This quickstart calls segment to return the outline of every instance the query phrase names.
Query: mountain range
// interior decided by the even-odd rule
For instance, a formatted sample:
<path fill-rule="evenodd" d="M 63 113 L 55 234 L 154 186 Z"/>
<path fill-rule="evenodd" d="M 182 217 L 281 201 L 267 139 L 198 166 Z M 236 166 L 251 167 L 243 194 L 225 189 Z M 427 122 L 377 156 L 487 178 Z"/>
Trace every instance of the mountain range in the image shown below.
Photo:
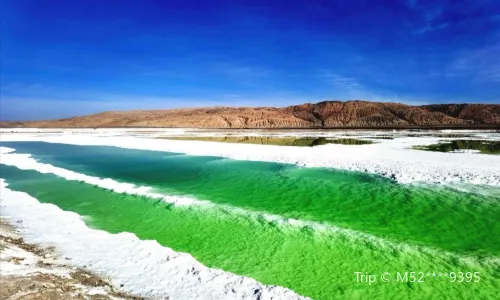
<path fill-rule="evenodd" d="M 500 104 L 444 104 L 413 106 L 398 103 L 358 101 L 327 101 L 282 107 L 217 107 L 156 110 L 112 111 L 84 116 L 44 121 L 0 122 L 0 127 L 66 128 L 81 127 L 168 127 L 191 128 L 329 128 L 352 127 L 401 127 L 418 126 L 427 127 L 442 126 L 471 127 L 485 125 L 500 126 Z"/>

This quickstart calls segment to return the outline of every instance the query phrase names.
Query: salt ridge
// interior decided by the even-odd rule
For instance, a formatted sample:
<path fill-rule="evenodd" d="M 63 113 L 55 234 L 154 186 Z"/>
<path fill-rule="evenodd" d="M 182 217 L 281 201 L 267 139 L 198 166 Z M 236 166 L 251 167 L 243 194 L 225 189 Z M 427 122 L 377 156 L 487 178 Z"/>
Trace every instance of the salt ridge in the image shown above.
<path fill-rule="evenodd" d="M 93 145 L 112 146 L 124 148 L 182 153 L 192 155 L 225 157 L 240 160 L 246 160 L 288 163 L 306 167 L 326 167 L 377 174 L 391 178 L 401 183 L 414 183 L 418 182 L 437 183 L 464 183 L 500 186 L 500 156 L 471 153 L 442 153 L 409 149 L 416 145 L 428 145 L 438 142 L 442 138 L 399 138 L 392 140 L 382 140 L 378 143 L 369 145 L 345 145 L 331 144 L 314 147 L 302 147 L 238 144 L 212 142 L 188 141 L 158 139 L 117 136 L 115 132 L 109 136 L 96 136 L 82 135 L 76 136 L 69 134 L 50 136 L 38 136 L 26 133 L 20 134 L 2 134 L 2 141 L 35 141 L 81 145 Z"/>
<path fill-rule="evenodd" d="M 169 248 L 161 246 L 155 241 L 144 241 L 129 233 L 110 234 L 104 231 L 91 229 L 87 227 L 79 215 L 71 212 L 64 211 L 52 204 L 44 204 L 25 193 L 10 190 L 4 180 L 0 178 L 1 214 L 9 218 L 21 228 L 20 235 L 31 243 L 45 244 L 55 246 L 62 255 L 70 258 L 73 265 L 88 269 L 110 279 L 113 284 L 126 292 L 156 299 L 165 299 L 169 297 L 175 299 L 308 299 L 286 288 L 261 284 L 253 279 L 237 275 L 217 269 L 209 268 L 196 261 L 190 254 L 176 252 Z M 21 219 L 22 225 L 17 224 Z"/>

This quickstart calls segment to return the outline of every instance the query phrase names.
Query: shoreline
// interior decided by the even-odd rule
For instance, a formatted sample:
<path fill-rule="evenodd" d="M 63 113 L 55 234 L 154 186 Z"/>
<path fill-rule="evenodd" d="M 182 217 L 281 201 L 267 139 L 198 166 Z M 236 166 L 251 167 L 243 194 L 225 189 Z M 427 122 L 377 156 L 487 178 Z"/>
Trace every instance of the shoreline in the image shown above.
<path fill-rule="evenodd" d="M 271 295 L 279 297 L 284 296 L 302 299 L 299 295 L 282 287 L 263 285 L 254 280 L 220 270 L 207 268 L 199 263 L 189 254 L 177 252 L 148 240 L 139 240 L 135 234 L 124 232 L 117 234 L 110 234 L 104 231 L 91 229 L 84 224 L 85 216 L 61 210 L 56 206 L 42 203 L 25 193 L 12 191 L 2 182 L 1 198 L 2 214 L 8 213 L 12 216 L 22 217 L 12 219 L 15 224 L 22 219 L 21 227 L 31 228 L 27 235 L 31 243 L 53 245 L 79 267 L 87 267 L 91 270 L 106 277 L 116 286 L 124 287 L 126 292 L 156 299 L 163 299 L 167 297 L 185 299 L 186 295 L 206 299 L 271 299 Z M 0 147 L 0 154 L 3 154 L 2 164 L 12 165 L 20 169 L 30 168 L 42 173 L 51 173 L 70 180 L 81 180 L 93 184 L 100 180 L 103 188 L 112 187 L 116 182 L 109 179 L 94 178 L 29 159 L 30 154 L 21 154 L 9 153 L 12 149 Z M 111 143 L 126 142 L 125 146 L 130 146 L 133 141 L 138 146 L 157 147 L 165 146 L 165 143 L 158 143 L 151 139 L 122 137 L 95 137 L 94 138 L 66 136 L 57 136 L 57 140 L 65 139 L 71 143 L 81 142 L 86 143 L 107 141 Z M 296 148 L 295 153 L 321 153 L 335 156 L 338 149 L 353 149 L 353 146 L 335 145 L 331 147 L 327 145 L 303 151 Z M 242 149 L 246 151 L 251 148 L 258 154 L 262 154 L 265 149 L 279 149 L 275 146 L 268 147 L 262 145 L 238 147 L 221 147 L 228 144 L 202 142 L 205 148 L 212 149 L 206 145 L 218 146 L 222 150 L 233 149 Z M 402 151 L 401 140 L 395 142 L 390 140 L 380 144 L 383 151 Z M 448 157 L 471 158 L 484 158 L 492 156 L 467 153 L 447 154 Z M 168 265 L 165 261 L 165 256 L 169 262 L 175 261 L 181 264 L 169 269 L 160 264 Z M 127 192 L 131 185 L 124 182 L 117 191 Z M 178 146 L 187 148 L 189 144 L 195 150 L 203 147 L 193 147 L 191 143 L 181 142 Z M 240 278 L 242 285 L 231 286 L 235 277 Z M 405 147 L 414 139 L 405 139 Z M 217 287 L 210 286 L 215 277 Z M 139 186 L 136 192 L 147 192 Z M 166 141 L 169 146 L 175 145 L 174 141 Z M 419 139 L 430 142 L 433 138 Z M 292 151 L 291 147 L 285 147 L 286 151 Z M 472 188 L 485 188 L 478 185 Z M 17 203 L 30 200 L 30 203 Z M 365 145 L 356 149 L 365 149 Z M 492 169 L 496 166 L 484 166 Z M 464 257 L 464 261 L 473 262 Z M 491 262 L 498 264 L 498 259 Z M 257 289 L 261 294 L 255 295 Z M 15 149 L 15 145 L 8 146 Z M 418 252 L 424 250 L 419 247 Z M 131 274 L 137 270 L 138 274 Z M 33 223 L 29 224 L 30 218 Z"/>
<path fill-rule="evenodd" d="M 263 284 L 251 278 L 208 267 L 200 263 L 188 253 L 177 252 L 167 247 L 162 246 L 153 240 L 141 240 L 133 233 L 124 232 L 113 234 L 100 230 L 89 228 L 83 221 L 84 217 L 72 212 L 62 210 L 57 206 L 40 202 L 26 193 L 10 190 L 5 180 L 0 180 L 1 212 L 3 218 L 10 218 L 11 223 L 18 224 L 19 235 L 29 244 L 53 246 L 63 258 L 70 258 L 72 266 L 87 270 L 105 277 L 122 292 L 150 299 L 188 299 L 192 298 L 205 299 L 294 299 L 304 300 L 309 299 L 283 287 Z"/>
<path fill-rule="evenodd" d="M 366 145 L 350 145 L 330 144 L 313 147 L 302 147 L 228 143 L 216 142 L 158 139 L 154 136 L 138 136 L 109 134 L 87 135 L 56 134 L 47 136 L 23 133 L 24 134 L 4 134 L 1 142 L 32 141 L 93 146 L 111 146 L 131 149 L 170 152 L 199 156 L 210 156 L 223 157 L 238 160 L 262 161 L 292 164 L 303 167 L 321 167 L 374 174 L 386 177 L 403 184 L 416 183 L 424 183 L 447 184 L 451 185 L 464 183 L 477 185 L 500 186 L 500 156 L 467 152 L 463 153 L 445 153 L 411 149 L 415 146 L 426 146 L 447 139 L 436 137 L 403 137 L 391 140 L 381 140 L 377 143 Z M 499 139 L 495 134 L 494 140 Z"/>
<path fill-rule="evenodd" d="M 327 131 L 355 131 L 359 130 L 376 131 L 402 131 L 406 130 L 413 131 L 436 131 L 440 130 L 449 131 L 491 131 L 500 132 L 500 124 L 478 124 L 469 126 L 457 125 L 438 125 L 420 126 L 416 125 L 398 126 L 381 126 L 377 127 L 371 126 L 333 127 L 275 127 L 261 128 L 257 127 L 253 128 L 249 127 L 216 127 L 212 128 L 208 127 L 166 127 L 144 126 L 118 126 L 76 127 L 0 127 L 0 132 L 11 133 L 11 132 L 18 133 L 31 130 L 53 131 L 62 130 L 71 130 L 75 131 L 80 130 L 110 130 L 114 129 L 121 130 L 132 130 L 136 129 L 145 130 L 167 130 L 176 131 L 181 130 L 193 132 L 208 132 L 212 131 L 216 132 L 233 131 L 248 131 L 252 132 L 259 131 L 281 131 L 285 132 L 300 131 L 313 131 L 318 132 Z"/>
<path fill-rule="evenodd" d="M 18 234 L 17 226 L 23 222 L 10 223 L 8 218 L 0 216 L 0 264 L 1 268 L 0 279 L 3 285 L 0 289 L 0 299 L 16 299 L 20 297 L 24 299 L 53 299 L 57 300 L 76 299 L 142 300 L 146 298 L 132 296 L 119 291 L 116 287 L 99 276 L 81 268 L 71 265 L 71 259 L 67 257 L 63 258 L 57 253 L 57 249 L 27 242 Z"/>

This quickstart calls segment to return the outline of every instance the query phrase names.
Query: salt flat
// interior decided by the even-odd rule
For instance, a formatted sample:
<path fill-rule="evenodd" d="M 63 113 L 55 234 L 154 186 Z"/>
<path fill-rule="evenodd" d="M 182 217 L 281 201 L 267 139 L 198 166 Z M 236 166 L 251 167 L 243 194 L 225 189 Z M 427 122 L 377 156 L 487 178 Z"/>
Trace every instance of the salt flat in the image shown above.
<path fill-rule="evenodd" d="M 328 167 L 377 174 L 391 178 L 401 183 L 455 183 L 478 184 L 496 186 L 500 185 L 500 156 L 480 154 L 470 151 L 459 153 L 445 153 L 415 150 L 413 146 L 428 145 L 451 138 L 443 137 L 451 133 L 473 135 L 469 138 L 496 140 L 500 140 L 500 134 L 494 131 L 457 131 L 449 130 L 432 132 L 437 136 L 428 136 L 420 132 L 356 131 L 288 131 L 284 132 L 274 131 L 236 131 L 226 132 L 205 130 L 199 131 L 184 129 L 119 128 L 110 129 L 2 129 L 2 141 L 39 141 L 80 145 L 102 145 L 136 149 L 183 153 L 191 155 L 218 156 L 241 160 L 249 160 L 288 163 L 306 167 Z M 218 142 L 169 140 L 156 138 L 163 136 L 183 136 L 188 135 L 217 136 L 228 134 L 236 135 L 263 136 L 310 136 L 335 137 L 365 137 L 392 134 L 397 138 L 390 140 L 380 140 L 370 145 L 347 145 L 331 144 L 313 147 L 303 147 L 222 143 Z M 408 137 L 410 133 L 417 136 Z"/>
<path fill-rule="evenodd" d="M 356 131 L 321 132 L 309 131 L 237 131 L 147 130 L 34 130 L 24 132 L 2 132 L 1 141 L 36 141 L 68 145 L 31 144 L 0 144 L 0 163 L 6 166 L 1 189 L 2 214 L 19 227 L 21 236 L 31 243 L 53 246 L 75 266 L 85 268 L 110 279 L 112 284 L 131 294 L 155 298 L 186 298 L 193 295 L 206 299 L 257 299 L 313 297 L 331 292 L 326 274 L 353 296 L 357 290 L 346 276 L 360 259 L 348 256 L 356 249 L 366 250 L 362 264 L 379 271 L 391 264 L 402 268 L 409 262 L 427 271 L 436 266 L 448 267 L 451 259 L 462 268 L 480 271 L 486 282 L 491 280 L 486 269 L 498 266 L 496 243 L 484 237 L 485 229 L 464 221 L 465 216 L 477 222 L 495 233 L 497 196 L 476 195 L 420 183 L 438 183 L 460 187 L 473 186 L 476 191 L 498 190 L 500 156 L 481 154 L 475 152 L 445 153 L 416 150 L 411 147 L 462 138 L 449 131 L 428 133 Z M 297 193 L 286 198 L 298 198 L 295 204 L 305 202 L 304 214 L 297 214 L 298 218 L 289 217 L 292 205 L 278 209 L 264 206 L 260 211 L 252 210 L 251 200 L 241 208 L 236 200 L 230 205 L 222 204 L 206 190 L 208 185 L 218 186 L 216 181 L 203 182 L 196 168 L 188 168 L 199 160 L 241 164 L 264 164 L 161 153 L 160 151 L 258 161 L 283 162 L 306 167 L 330 167 L 383 175 L 405 184 L 401 185 L 382 179 L 388 187 L 377 199 L 374 192 L 381 182 L 374 183 L 363 195 L 367 202 L 344 189 L 336 190 L 329 185 L 320 193 L 322 182 L 312 181 L 303 191 L 314 191 L 315 206 L 323 199 L 327 203 L 353 198 L 355 211 L 349 219 L 349 207 L 332 207 L 331 211 L 340 211 L 339 218 L 329 218 L 331 225 L 315 214 L 319 221 L 309 221 L 318 206 L 309 207 L 309 197 Z M 167 183 L 173 179 L 163 176 L 173 167 L 175 179 L 180 178 L 180 169 L 186 168 L 185 174 L 197 174 L 193 181 L 204 197 L 196 198 L 193 190 L 180 190 L 181 194 L 161 194 L 158 190 L 129 179 L 91 168 L 92 160 L 76 160 L 75 165 L 84 164 L 88 171 L 43 159 L 50 152 L 34 151 L 38 149 L 60 149 L 53 154 L 76 156 L 85 148 L 92 157 L 100 157 L 96 164 L 122 158 L 116 165 L 132 171 L 138 178 L 155 170 L 160 161 L 170 156 L 181 161 L 176 165 L 165 164 L 148 177 L 153 186 L 157 177 Z M 375 144 L 361 145 L 329 144 L 311 147 L 280 146 L 199 141 L 171 140 L 168 136 L 282 136 L 372 139 Z M 244 268 L 251 257 L 259 258 L 265 266 L 279 266 L 281 261 L 291 263 L 297 253 L 305 253 L 297 257 L 314 258 L 303 267 L 302 274 L 318 274 L 310 277 L 316 282 L 321 279 L 325 287 L 316 293 L 316 287 L 302 285 L 303 279 L 293 270 L 276 272 L 272 282 L 262 277 L 261 270 L 249 272 Z M 222 240 L 229 245 L 240 245 L 234 237 L 242 237 L 253 245 L 243 256 L 242 250 L 213 255 L 209 250 L 218 248 Z M 184 248 L 174 239 L 163 240 L 169 230 L 164 228 L 178 228 L 183 236 L 197 237 L 203 231 L 201 240 L 194 240 L 186 245 L 203 245 Z M 244 184 L 251 198 L 267 200 L 257 193 L 272 181 L 265 177 L 265 185 L 251 185 L 264 176 L 264 171 Z M 213 179 L 217 171 L 224 175 L 220 179 L 248 177 L 207 162 L 211 168 L 204 174 Z M 498 132 L 472 132 L 462 133 L 464 139 L 499 141 Z M 362 218 L 367 223 L 376 204 L 382 217 L 367 227 L 356 222 Z M 140 152 L 122 149 L 98 147 L 76 147 L 70 145 L 104 145 L 130 149 L 153 150 Z M 31 188 L 21 185 L 21 178 L 36 178 L 40 181 Z M 103 220 L 116 220 L 112 227 L 98 227 L 101 210 Z M 278 249 L 292 243 L 291 252 L 267 252 L 261 249 Z M 333 270 L 325 270 L 316 265 L 324 256 Z M 380 296 L 387 292 L 381 287 L 365 291 Z M 419 229 L 415 224 L 434 224 L 441 220 L 440 226 Z M 289 182 L 298 183 L 295 171 L 287 173 Z M 433 189 L 432 197 L 417 199 L 427 189 Z M 333 171 L 286 167 L 304 172 Z M 140 227 L 122 227 L 121 218 Z M 491 293 L 492 289 L 482 287 L 470 292 Z M 391 215 L 391 226 L 385 228 L 384 215 Z M 491 242 L 475 244 L 477 248 L 469 249 L 470 240 Z M 164 201 L 169 205 L 158 207 L 152 199 Z M 344 182 L 347 177 L 331 177 L 331 181 Z M 266 233 L 266 240 L 254 245 L 262 233 Z M 478 247 L 490 255 L 475 256 Z M 351 185 L 359 191 L 363 183 L 356 181 Z M 230 193 L 235 184 L 224 187 L 224 193 Z M 156 228 L 153 235 L 146 234 L 145 228 Z M 121 156 L 120 152 L 135 152 L 134 156 Z M 246 262 L 238 266 L 236 260 L 244 256 Z M 398 198 L 393 187 L 404 189 Z M 441 230 L 447 233 L 448 240 L 443 243 Z M 350 176 L 375 177 L 349 172 Z M 436 284 L 435 291 L 449 292 Z M 122 212 L 133 212 L 134 220 Z M 385 205 L 393 202 L 400 203 L 395 207 Z M 375 139 L 389 135 L 394 139 Z M 283 178 L 284 171 L 274 171 Z M 233 264 L 223 265 L 227 258 Z M 470 251 L 463 257 L 461 250 Z M 211 236 L 224 237 L 216 241 Z M 105 164 L 103 170 L 114 166 Z M 270 185 L 269 191 L 278 189 Z M 136 160 L 136 165 L 126 163 Z M 167 215 L 161 212 L 173 210 Z M 148 226 L 141 225 L 146 219 Z"/>

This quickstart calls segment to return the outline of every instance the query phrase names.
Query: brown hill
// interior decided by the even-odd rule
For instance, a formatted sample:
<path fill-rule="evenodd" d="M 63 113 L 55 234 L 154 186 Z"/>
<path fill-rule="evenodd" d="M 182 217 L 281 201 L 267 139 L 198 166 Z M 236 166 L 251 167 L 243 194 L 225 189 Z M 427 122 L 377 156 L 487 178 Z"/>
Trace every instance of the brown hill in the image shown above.
<path fill-rule="evenodd" d="M 410 106 L 405 104 L 361 101 L 326 101 L 313 104 L 309 103 L 281 108 L 268 107 L 248 108 L 218 107 L 139 111 L 114 111 L 79 117 L 45 121 L 11 122 L 0 122 L 0 127 L 27 127 L 50 128 L 87 127 L 185 127 L 208 128 L 294 128 L 317 127 L 381 127 L 414 126 L 479 125 L 483 124 L 500 125 L 500 105 L 472 104 L 449 104 L 418 106 Z"/>
<path fill-rule="evenodd" d="M 442 104 L 438 105 L 431 105 L 423 106 L 423 108 L 427 109 L 434 112 L 441 112 L 452 117 L 457 118 L 471 120 L 481 124 L 500 124 L 500 105 L 470 104 Z"/>

